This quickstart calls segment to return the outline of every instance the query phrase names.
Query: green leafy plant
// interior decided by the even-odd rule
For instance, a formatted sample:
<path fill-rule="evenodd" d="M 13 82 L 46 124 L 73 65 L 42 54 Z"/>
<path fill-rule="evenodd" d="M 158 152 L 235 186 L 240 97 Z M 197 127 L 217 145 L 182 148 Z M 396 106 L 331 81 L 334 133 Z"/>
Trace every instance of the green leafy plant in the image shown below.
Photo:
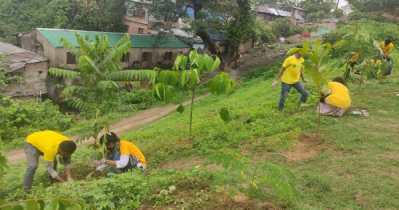
<path fill-rule="evenodd" d="M 28 199 L 15 202 L 8 203 L 5 201 L 0 199 L 0 209 L 5 210 L 12 210 L 16 209 L 23 210 L 37 210 L 44 209 L 47 207 L 49 207 L 53 209 L 64 209 L 68 208 L 72 210 L 93 209 L 93 210 L 97 209 L 95 208 L 90 205 L 86 204 L 83 200 L 79 199 L 75 199 L 63 198 L 59 197 L 61 198 L 28 198 Z M 50 205 L 45 201 L 52 201 Z"/>
<path fill-rule="evenodd" d="M 188 59 L 186 56 L 182 55 L 177 56 L 173 68 L 174 71 L 166 71 L 168 70 L 161 71 L 153 88 L 153 96 L 158 98 L 167 103 L 171 102 L 175 94 L 174 86 L 178 83 L 183 87 L 187 88 L 191 93 L 191 102 L 189 134 L 189 138 L 192 139 L 192 121 L 194 98 L 196 89 L 207 83 L 205 82 L 201 83 L 202 75 L 206 72 L 213 71 L 219 67 L 220 63 L 218 56 L 211 56 L 198 54 L 196 50 L 192 50 L 189 55 L 190 62 L 189 65 L 190 68 L 186 70 L 186 66 Z M 208 81 L 207 80 L 209 89 L 212 94 L 222 94 L 227 93 L 228 96 L 236 89 L 236 83 L 234 80 L 229 78 L 227 73 L 223 72 Z M 220 112 L 221 118 L 227 123 L 230 119 L 228 109 L 222 108 Z M 184 106 L 181 104 L 176 110 L 181 113 L 185 110 Z"/>
<path fill-rule="evenodd" d="M 287 52 L 287 55 L 294 52 L 298 52 L 305 58 L 304 67 L 304 73 L 313 78 L 310 80 L 311 84 L 305 87 L 313 91 L 313 95 L 320 99 L 322 90 L 325 93 L 327 93 L 329 88 L 328 83 L 330 79 L 329 74 L 333 72 L 337 69 L 335 66 L 330 64 L 331 55 L 328 54 L 335 48 L 343 44 L 346 40 L 341 40 L 333 44 L 327 43 L 322 44 L 320 40 L 317 40 L 312 44 L 311 49 L 308 46 L 308 42 L 304 41 L 302 44 L 303 48 L 294 48 Z M 318 136 L 321 118 L 321 114 L 319 112 L 319 119 L 316 134 L 316 139 Z"/>
<path fill-rule="evenodd" d="M 65 39 L 61 37 L 60 42 L 64 47 L 75 55 L 78 61 L 78 71 L 74 71 L 56 68 L 49 68 L 50 74 L 67 79 L 79 78 L 82 85 L 75 85 L 64 87 L 62 94 L 66 102 L 71 106 L 82 111 L 94 113 L 95 117 L 92 127 L 91 133 L 82 135 L 76 141 L 80 142 L 91 137 L 97 142 L 98 135 L 104 128 L 107 133 L 109 130 L 109 124 L 107 120 L 103 121 L 99 121 L 99 117 L 106 111 L 102 109 L 111 109 L 117 112 L 134 109 L 133 105 L 129 104 L 122 106 L 117 104 L 114 106 L 99 106 L 104 102 L 109 102 L 116 98 L 122 98 L 130 93 L 122 90 L 127 86 L 137 87 L 140 82 L 131 80 L 149 79 L 150 83 L 154 82 L 156 71 L 152 70 L 124 70 L 120 58 L 130 50 L 131 46 L 130 35 L 126 35 L 111 47 L 107 36 L 95 35 L 95 40 L 91 41 L 88 35 L 84 37 L 76 33 L 78 48 Z"/>

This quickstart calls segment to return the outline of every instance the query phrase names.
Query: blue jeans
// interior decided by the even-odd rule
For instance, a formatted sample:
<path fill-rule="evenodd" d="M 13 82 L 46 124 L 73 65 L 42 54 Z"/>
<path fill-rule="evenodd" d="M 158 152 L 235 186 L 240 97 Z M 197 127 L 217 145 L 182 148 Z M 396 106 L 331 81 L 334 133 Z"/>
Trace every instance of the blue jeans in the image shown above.
<path fill-rule="evenodd" d="M 121 159 L 120 158 L 121 154 L 120 151 L 118 151 L 113 154 L 109 154 L 108 157 L 109 160 L 117 161 Z M 127 165 L 123 168 L 120 168 L 120 169 L 122 172 L 123 173 L 129 170 L 133 169 L 137 167 L 136 165 L 132 165 L 130 161 L 129 161 Z M 110 166 L 109 172 L 112 173 L 116 173 L 115 167 L 113 165 L 111 168 Z M 107 177 L 109 177 L 108 175 Z"/>
<path fill-rule="evenodd" d="M 298 102 L 298 106 L 299 106 L 301 102 L 306 102 L 307 99 L 309 95 L 309 93 L 304 87 L 300 81 L 297 81 L 299 82 L 293 84 L 289 84 L 282 82 L 282 88 L 280 100 L 279 105 L 279 111 L 281 111 L 283 109 L 285 101 L 290 90 L 293 86 L 300 94 L 301 92 L 301 97 Z"/>

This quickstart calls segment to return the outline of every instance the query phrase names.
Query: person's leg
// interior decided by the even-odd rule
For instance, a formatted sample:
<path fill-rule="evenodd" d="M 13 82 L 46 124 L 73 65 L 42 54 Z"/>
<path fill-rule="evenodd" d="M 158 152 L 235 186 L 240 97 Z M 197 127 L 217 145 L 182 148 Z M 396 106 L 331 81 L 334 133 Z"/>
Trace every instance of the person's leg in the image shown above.
<path fill-rule="evenodd" d="M 35 147 L 32 145 L 28 143 L 25 143 L 25 147 L 24 148 L 28 163 L 28 167 L 26 170 L 25 175 L 24 173 L 23 186 L 25 191 L 29 191 L 32 185 L 34 175 L 38 166 L 38 160 L 40 155 L 40 151 Z"/>
<path fill-rule="evenodd" d="M 279 111 L 281 111 L 283 109 L 286 98 L 292 86 L 291 84 L 287 84 L 283 82 L 282 81 L 281 98 L 280 96 L 279 107 Z"/>
<path fill-rule="evenodd" d="M 115 152 L 114 154 L 110 154 L 108 157 L 108 159 L 115 161 L 120 160 L 120 156 L 121 156 L 119 151 Z M 111 168 L 110 166 L 109 172 L 112 173 L 116 173 L 116 169 L 114 168 L 117 166 L 112 166 Z"/>
<path fill-rule="evenodd" d="M 309 93 L 304 87 L 300 81 L 296 82 L 298 83 L 293 84 L 293 86 L 300 94 L 301 92 L 301 97 L 298 102 L 298 107 L 300 104 L 301 103 L 305 103 L 309 95 Z"/>

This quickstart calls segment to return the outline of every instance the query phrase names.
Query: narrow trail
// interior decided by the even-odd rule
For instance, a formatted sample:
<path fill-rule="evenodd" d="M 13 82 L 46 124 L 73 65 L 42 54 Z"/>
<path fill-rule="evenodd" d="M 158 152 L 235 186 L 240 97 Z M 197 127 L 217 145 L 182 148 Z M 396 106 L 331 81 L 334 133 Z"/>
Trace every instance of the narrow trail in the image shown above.
<path fill-rule="evenodd" d="M 127 132 L 131 129 L 135 127 L 140 125 L 144 125 L 151 122 L 156 121 L 165 116 L 169 113 L 176 110 L 179 105 L 172 104 L 162 107 L 158 107 L 145 110 L 141 111 L 140 112 L 129 117 L 123 119 L 115 123 L 111 124 L 110 130 L 118 135 L 120 135 Z M 10 164 L 26 160 L 26 156 L 23 148 L 18 150 L 14 150 L 7 152 L 7 158 Z M 93 143 L 95 139 L 91 138 L 77 145 L 80 147 Z M 195 98 L 194 101 L 197 101 L 201 99 L 210 95 L 210 93 L 203 95 Z M 75 141 L 78 137 L 78 135 L 73 135 L 67 137 Z M 191 103 L 191 99 L 183 103 L 184 107 L 185 106 Z M 99 136 L 103 135 L 101 133 Z"/>

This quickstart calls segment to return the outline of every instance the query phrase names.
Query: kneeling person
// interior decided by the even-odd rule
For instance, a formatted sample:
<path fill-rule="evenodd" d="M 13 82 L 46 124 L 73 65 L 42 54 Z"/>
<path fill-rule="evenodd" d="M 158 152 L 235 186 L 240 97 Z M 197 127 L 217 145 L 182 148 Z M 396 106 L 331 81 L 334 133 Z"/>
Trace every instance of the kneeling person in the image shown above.
<path fill-rule="evenodd" d="M 59 176 L 56 170 L 57 168 L 57 163 L 56 156 L 58 153 L 61 157 L 59 159 L 61 164 L 65 166 L 67 178 L 68 181 L 73 181 L 71 174 L 71 156 L 76 149 L 76 143 L 70 140 L 66 137 L 54 131 L 47 130 L 45 131 L 36 132 L 28 136 L 24 148 L 26 155 L 28 163 L 28 167 L 26 170 L 23 181 L 23 185 L 25 190 L 29 190 L 31 188 L 35 172 L 38 166 L 38 162 L 39 156 L 43 155 L 45 162 L 49 175 L 51 181 L 57 180 L 63 183 L 67 182 Z"/>
<path fill-rule="evenodd" d="M 345 86 L 343 78 L 339 77 L 337 77 L 333 79 L 333 81 L 328 83 L 329 87 L 329 91 L 332 94 L 326 97 L 325 97 L 323 92 L 320 93 L 324 96 L 320 99 L 320 102 L 317 108 L 317 113 L 320 113 L 326 115 L 338 116 L 342 116 L 349 107 L 351 104 L 351 102 L 348 88 Z"/>
<path fill-rule="evenodd" d="M 137 168 L 146 169 L 146 161 L 144 156 L 138 148 L 132 143 L 124 140 L 120 140 L 120 139 L 115 133 L 111 132 L 100 138 L 100 144 L 103 145 L 105 141 L 106 148 L 109 152 L 108 159 L 102 159 L 99 164 L 95 171 L 88 175 L 86 178 L 89 178 L 96 173 L 104 170 L 108 165 L 115 166 L 123 173 L 129 170 Z M 116 173 L 115 167 L 111 167 L 109 171 L 111 173 Z"/>

